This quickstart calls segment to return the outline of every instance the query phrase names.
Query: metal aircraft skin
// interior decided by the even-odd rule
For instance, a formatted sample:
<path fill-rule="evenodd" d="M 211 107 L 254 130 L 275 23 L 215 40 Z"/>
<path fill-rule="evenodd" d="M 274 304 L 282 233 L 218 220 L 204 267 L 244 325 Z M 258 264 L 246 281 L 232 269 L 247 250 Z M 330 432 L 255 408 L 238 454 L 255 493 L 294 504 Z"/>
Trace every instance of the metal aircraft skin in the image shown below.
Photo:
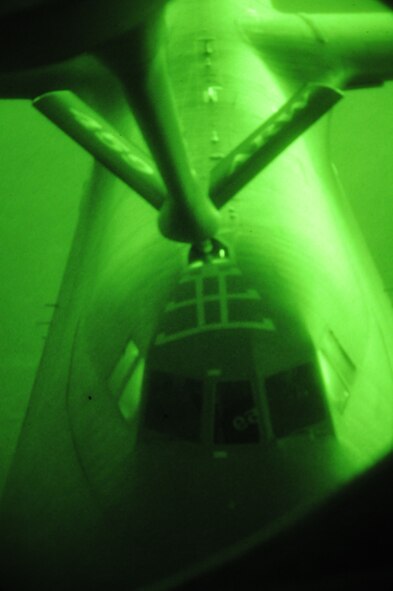
<path fill-rule="evenodd" d="M 65 589 L 77 583 L 92 589 L 130 585 L 133 589 L 170 588 L 231 558 L 248 544 L 262 543 L 382 458 L 391 449 L 393 420 L 392 389 L 393 319 L 391 305 L 329 159 L 326 147 L 328 110 L 358 87 L 392 80 L 393 16 L 387 5 L 369 0 L 370 12 L 341 14 L 281 14 L 285 3 L 266 0 L 177 0 L 155 3 L 150 15 L 132 10 L 133 5 L 149 10 L 149 3 L 113 2 L 113 16 L 105 29 L 102 2 L 90 0 L 64 10 L 73 33 L 68 46 L 63 36 L 51 55 L 43 37 L 36 50 L 2 62 L 1 97 L 25 98 L 96 158 L 83 201 L 53 318 L 1 505 L 0 520 L 5 572 L 15 588 L 26 581 L 26 573 L 43 588 Z M 88 36 L 86 14 L 99 16 Z M 43 13 L 53 23 L 55 3 Z"/>

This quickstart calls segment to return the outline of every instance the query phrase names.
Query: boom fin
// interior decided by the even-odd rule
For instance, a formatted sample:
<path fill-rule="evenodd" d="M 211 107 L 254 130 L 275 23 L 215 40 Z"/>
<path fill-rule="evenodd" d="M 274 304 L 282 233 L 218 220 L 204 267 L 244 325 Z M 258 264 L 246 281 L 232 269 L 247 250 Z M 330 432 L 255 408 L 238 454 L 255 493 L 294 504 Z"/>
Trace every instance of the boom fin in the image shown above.
<path fill-rule="evenodd" d="M 34 107 L 48 118 L 87 151 L 102 164 L 139 194 L 156 209 L 160 208 L 166 196 L 166 190 L 161 178 L 151 158 L 138 147 L 125 139 L 106 121 L 72 92 L 67 90 L 45 93 L 33 100 Z"/>
<path fill-rule="evenodd" d="M 239 191 L 258 174 L 290 144 L 335 105 L 344 96 L 341 92 L 332 88 L 310 84 L 306 84 L 279 110 L 259 127 L 221 161 L 211 172 L 209 195 L 217 207 L 222 207 Z"/>

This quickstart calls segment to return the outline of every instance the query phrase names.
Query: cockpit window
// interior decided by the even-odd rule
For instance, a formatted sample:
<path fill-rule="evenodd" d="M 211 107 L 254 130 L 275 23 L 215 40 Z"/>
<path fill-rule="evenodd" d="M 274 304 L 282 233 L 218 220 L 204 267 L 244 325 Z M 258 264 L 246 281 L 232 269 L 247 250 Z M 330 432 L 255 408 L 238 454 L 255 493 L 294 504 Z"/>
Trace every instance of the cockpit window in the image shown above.
<path fill-rule="evenodd" d="M 218 382 L 216 386 L 215 411 L 214 440 L 215 444 L 231 444 L 254 443 L 259 441 L 258 415 L 253 396 L 251 383 L 248 381 L 234 381 L 232 382 Z"/>
<path fill-rule="evenodd" d="M 324 422 L 328 423 L 328 418 L 320 376 L 314 363 L 307 363 L 270 377 L 266 379 L 266 391 L 273 430 L 276 437 L 285 437 Z"/>
<path fill-rule="evenodd" d="M 149 431 L 169 438 L 193 441 L 200 441 L 201 425 L 203 381 L 169 374 L 163 372 L 153 371 L 149 376 L 146 395 L 147 403 L 145 418 L 145 428 Z"/>

